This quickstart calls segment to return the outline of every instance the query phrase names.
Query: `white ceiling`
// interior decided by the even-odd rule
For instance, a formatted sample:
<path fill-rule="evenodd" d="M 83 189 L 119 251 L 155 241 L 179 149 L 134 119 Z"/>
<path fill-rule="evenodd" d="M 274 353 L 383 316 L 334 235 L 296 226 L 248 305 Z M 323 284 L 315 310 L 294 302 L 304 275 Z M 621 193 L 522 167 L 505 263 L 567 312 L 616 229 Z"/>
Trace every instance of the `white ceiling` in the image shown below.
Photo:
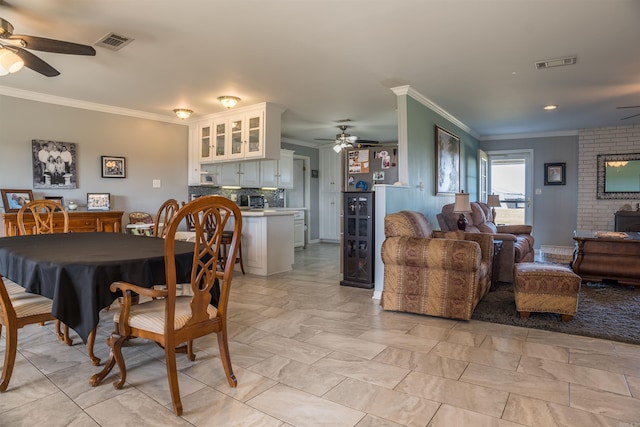
<path fill-rule="evenodd" d="M 582 128 L 639 124 L 640 116 L 625 121 L 620 118 L 640 113 L 640 109 L 616 110 L 617 106 L 640 105 L 640 0 L 165 0 L 0 0 L 0 16 L 12 23 L 16 32 L 92 45 L 110 31 L 136 39 L 118 53 L 96 46 L 96 57 L 73 56 L 32 51 L 63 73 L 50 79 L 28 69 L 0 78 L 0 86 L 118 107 L 170 117 L 174 107 L 194 109 L 194 118 L 224 110 L 215 98 L 224 94 L 242 97 L 240 107 L 266 101 L 285 107 L 282 132 L 284 139 L 311 142 L 316 138 L 334 138 L 338 119 L 352 119 L 348 132 L 366 140 L 397 141 L 396 95 L 389 88 L 408 85 L 472 129 L 475 135 L 484 138 L 518 134 L 564 133 Z M 536 71 L 534 61 L 577 55 L 577 65 Z M 557 103 L 558 109 L 550 113 L 541 107 Z"/>

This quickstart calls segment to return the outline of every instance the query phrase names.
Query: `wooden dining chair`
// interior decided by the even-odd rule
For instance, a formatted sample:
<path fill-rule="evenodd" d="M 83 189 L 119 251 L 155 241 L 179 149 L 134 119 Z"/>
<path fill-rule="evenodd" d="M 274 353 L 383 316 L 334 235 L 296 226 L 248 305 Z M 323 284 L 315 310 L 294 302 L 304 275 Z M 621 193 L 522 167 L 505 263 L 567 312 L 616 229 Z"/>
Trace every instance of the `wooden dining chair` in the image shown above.
<path fill-rule="evenodd" d="M 69 217 L 67 211 L 57 201 L 49 200 L 34 200 L 22 206 L 17 215 L 17 219 L 20 235 L 35 234 L 52 234 L 57 232 L 61 232 L 65 233 L 69 232 Z M 25 215 L 28 211 L 33 219 L 33 225 L 29 221 L 25 222 Z M 61 215 L 62 220 L 62 224 L 58 223 Z M 53 214 L 59 213 L 58 218 Z"/>
<path fill-rule="evenodd" d="M 240 211 L 235 203 L 221 196 L 205 196 L 192 201 L 181 208 L 169 223 L 164 245 L 166 289 L 152 289 L 140 287 L 124 282 L 114 282 L 109 289 L 113 292 L 122 292 L 124 301 L 118 313 L 114 314 L 115 330 L 106 342 L 111 348 L 109 358 L 103 370 L 91 378 L 91 385 L 97 386 L 117 363 L 121 377 L 113 384 L 116 389 L 122 388 L 126 380 L 126 368 L 121 349 L 126 340 L 134 337 L 145 338 L 154 341 L 164 348 L 169 385 L 175 414 L 179 416 L 183 410 L 179 390 L 176 363 L 176 351 L 184 350 L 191 361 L 195 360 L 192 340 L 213 333 L 217 334 L 220 357 L 229 385 L 236 388 L 237 382 L 231 366 L 227 337 L 227 309 L 234 265 L 231 261 L 236 257 L 242 226 Z M 180 224 L 189 214 L 194 219 L 195 240 L 190 285 L 192 296 L 176 296 L 175 236 Z M 220 254 L 223 229 L 233 221 L 233 233 L 224 270 L 219 268 L 218 258 Z M 155 299 L 134 305 L 130 302 L 132 292 Z M 221 226 L 211 232 L 206 225 L 210 220 Z"/>
<path fill-rule="evenodd" d="M 165 237 L 166 233 L 168 229 L 167 225 L 171 219 L 180 208 L 178 201 L 174 199 L 167 199 L 160 207 L 157 213 L 154 221 L 153 232 L 153 237 Z"/>
<path fill-rule="evenodd" d="M 52 300 L 42 296 L 25 292 L 23 287 L 7 279 L 0 276 L 0 334 L 4 325 L 6 331 L 6 341 L 4 362 L 2 370 L 2 376 L 0 379 L 0 392 L 4 392 L 8 387 L 11 377 L 15 361 L 17 350 L 18 329 L 29 324 L 42 323 L 46 321 L 55 320 L 55 318 L 52 314 Z"/>
<path fill-rule="evenodd" d="M 59 232 L 65 233 L 69 233 L 69 217 L 67 212 L 59 202 L 51 200 L 34 200 L 22 206 L 17 215 L 17 221 L 20 235 L 35 234 L 51 234 Z M 69 329 L 67 325 L 63 325 L 61 331 L 61 322 L 56 319 L 56 336 L 67 345 L 72 345 L 72 341 L 69 337 Z M 25 214 L 30 213 L 29 219 L 33 217 L 33 225 L 29 220 L 25 221 Z M 62 217 L 62 224 L 58 223 Z"/>

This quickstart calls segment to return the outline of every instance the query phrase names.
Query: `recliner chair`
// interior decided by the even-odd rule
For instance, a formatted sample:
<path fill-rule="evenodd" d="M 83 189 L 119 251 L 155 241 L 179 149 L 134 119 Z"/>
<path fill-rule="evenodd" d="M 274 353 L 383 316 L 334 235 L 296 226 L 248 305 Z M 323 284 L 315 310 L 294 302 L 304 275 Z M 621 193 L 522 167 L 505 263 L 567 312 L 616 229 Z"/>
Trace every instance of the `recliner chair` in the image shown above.
<path fill-rule="evenodd" d="M 481 202 L 470 202 L 472 212 L 464 214 L 468 222 L 465 232 L 478 233 L 492 233 L 494 239 L 503 241 L 500 253 L 496 256 L 497 281 L 513 283 L 514 278 L 513 267 L 515 263 L 534 261 L 534 239 L 532 235 L 532 225 L 494 225 L 490 207 Z M 441 231 L 458 231 L 457 222 L 460 214 L 453 212 L 454 203 L 442 206 L 442 213 L 436 215 Z"/>

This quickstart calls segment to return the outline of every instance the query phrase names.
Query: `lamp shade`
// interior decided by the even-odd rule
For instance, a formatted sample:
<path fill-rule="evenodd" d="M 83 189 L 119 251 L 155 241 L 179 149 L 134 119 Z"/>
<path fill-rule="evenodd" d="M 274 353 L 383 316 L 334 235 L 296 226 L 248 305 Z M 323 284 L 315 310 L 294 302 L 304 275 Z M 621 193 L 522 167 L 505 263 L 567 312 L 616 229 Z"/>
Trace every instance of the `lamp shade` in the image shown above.
<path fill-rule="evenodd" d="M 463 191 L 460 193 L 455 193 L 455 202 L 453 212 L 458 213 L 471 212 L 471 208 L 469 198 L 469 194 Z"/>
<path fill-rule="evenodd" d="M 492 207 L 500 207 L 501 205 L 500 198 L 499 200 L 499 195 L 495 195 L 493 194 L 487 196 L 487 206 Z"/>

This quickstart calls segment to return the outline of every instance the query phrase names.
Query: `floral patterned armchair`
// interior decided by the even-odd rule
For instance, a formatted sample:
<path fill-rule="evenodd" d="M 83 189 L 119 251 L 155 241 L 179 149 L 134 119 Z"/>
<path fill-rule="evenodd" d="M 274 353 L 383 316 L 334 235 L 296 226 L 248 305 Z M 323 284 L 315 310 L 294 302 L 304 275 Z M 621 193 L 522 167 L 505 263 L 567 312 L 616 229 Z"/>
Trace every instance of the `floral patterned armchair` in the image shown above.
<path fill-rule="evenodd" d="M 385 240 L 382 245 L 381 254 L 384 265 L 384 283 L 381 301 L 382 309 L 424 314 L 442 317 L 461 319 L 470 319 L 477 304 L 488 291 L 491 284 L 491 269 L 493 253 L 493 237 L 489 234 L 433 231 L 432 226 L 422 213 L 411 211 L 402 211 L 385 216 Z"/>

